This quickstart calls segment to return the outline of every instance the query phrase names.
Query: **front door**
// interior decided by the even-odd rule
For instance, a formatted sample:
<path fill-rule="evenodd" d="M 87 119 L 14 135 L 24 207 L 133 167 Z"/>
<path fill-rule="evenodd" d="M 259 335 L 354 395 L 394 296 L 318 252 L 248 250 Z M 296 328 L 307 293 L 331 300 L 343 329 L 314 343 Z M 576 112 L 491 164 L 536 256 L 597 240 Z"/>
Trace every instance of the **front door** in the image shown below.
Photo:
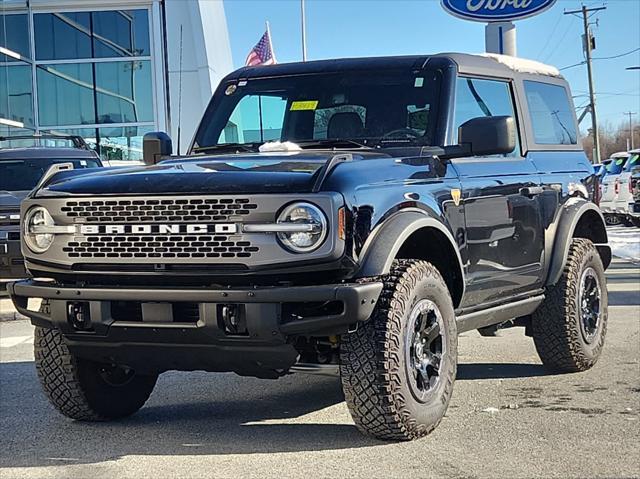
<path fill-rule="evenodd" d="M 544 240 L 540 206 L 541 180 L 534 163 L 521 155 L 520 141 L 512 154 L 505 156 L 471 157 L 451 160 L 461 181 L 466 230 L 465 242 L 466 276 L 467 281 L 464 308 L 472 308 L 481 304 L 500 301 L 512 296 L 534 289 L 540 285 L 544 247 Z M 465 78 L 458 78 L 455 111 L 455 128 L 474 117 L 507 115 L 515 117 L 514 101 L 510 84 L 506 81 Z"/>

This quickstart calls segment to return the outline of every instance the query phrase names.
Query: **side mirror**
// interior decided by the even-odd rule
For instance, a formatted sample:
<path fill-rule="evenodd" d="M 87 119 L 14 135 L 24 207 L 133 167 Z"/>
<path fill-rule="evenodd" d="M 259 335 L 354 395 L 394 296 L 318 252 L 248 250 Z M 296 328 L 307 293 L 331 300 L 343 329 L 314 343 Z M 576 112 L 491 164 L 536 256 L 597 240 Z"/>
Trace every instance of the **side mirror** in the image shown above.
<path fill-rule="evenodd" d="M 490 117 L 478 117 L 467 121 L 459 127 L 458 142 L 464 147 L 469 148 L 469 155 L 482 156 L 506 154 L 513 152 L 516 146 L 516 127 L 514 118 L 510 116 L 494 116 Z"/>
<path fill-rule="evenodd" d="M 151 132 L 145 134 L 143 138 L 143 160 L 146 165 L 153 165 L 161 161 L 163 157 L 170 156 L 172 152 L 172 142 L 170 137 L 164 132 Z"/>

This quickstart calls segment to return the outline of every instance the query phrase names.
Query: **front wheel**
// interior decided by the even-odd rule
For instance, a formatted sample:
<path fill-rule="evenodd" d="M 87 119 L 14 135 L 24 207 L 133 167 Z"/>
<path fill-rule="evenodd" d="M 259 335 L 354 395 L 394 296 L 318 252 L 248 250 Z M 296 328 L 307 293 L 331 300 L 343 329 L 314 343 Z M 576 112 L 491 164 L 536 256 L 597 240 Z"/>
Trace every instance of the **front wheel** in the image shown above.
<path fill-rule="evenodd" d="M 589 239 L 572 239 L 567 260 L 560 281 L 548 290 L 544 302 L 532 316 L 532 334 L 537 351 L 545 367 L 553 372 L 573 372 L 584 371 L 592 367 L 600 356 L 606 336 L 608 313 L 608 297 L 604 267 L 595 245 Z"/>
<path fill-rule="evenodd" d="M 380 439 L 409 440 L 426 435 L 438 425 L 446 412 L 452 393 L 457 367 L 457 332 L 453 305 L 447 286 L 435 266 L 423 261 L 403 260 L 394 262 L 391 272 L 384 279 L 384 288 L 371 318 L 359 326 L 357 330 L 342 337 L 340 352 L 340 370 L 345 399 L 356 426 L 364 433 Z"/>
<path fill-rule="evenodd" d="M 46 395 L 55 408 L 64 415 L 73 419 L 89 421 L 102 421 L 120 418 L 131 415 L 141 408 L 151 394 L 158 375 L 140 375 L 127 368 L 98 363 L 75 357 L 68 349 L 59 330 L 36 327 L 34 335 L 35 363 L 39 379 Z"/>

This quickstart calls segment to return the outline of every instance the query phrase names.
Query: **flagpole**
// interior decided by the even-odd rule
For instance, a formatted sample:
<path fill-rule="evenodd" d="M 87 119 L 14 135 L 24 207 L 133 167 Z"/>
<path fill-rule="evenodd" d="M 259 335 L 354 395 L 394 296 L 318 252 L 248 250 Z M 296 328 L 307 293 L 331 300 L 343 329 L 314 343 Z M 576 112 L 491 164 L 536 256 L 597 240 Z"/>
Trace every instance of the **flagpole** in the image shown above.
<path fill-rule="evenodd" d="M 305 6 L 305 0 L 301 0 L 300 7 L 301 5 L 301 26 L 302 48 L 302 58 L 303 62 L 307 60 L 306 43 L 306 29 Z"/>
<path fill-rule="evenodd" d="M 277 63 L 277 62 L 274 49 L 273 50 L 272 39 L 270 29 L 269 21 L 266 21 L 266 29 L 269 41 L 270 50 L 272 55 L 273 63 Z"/>

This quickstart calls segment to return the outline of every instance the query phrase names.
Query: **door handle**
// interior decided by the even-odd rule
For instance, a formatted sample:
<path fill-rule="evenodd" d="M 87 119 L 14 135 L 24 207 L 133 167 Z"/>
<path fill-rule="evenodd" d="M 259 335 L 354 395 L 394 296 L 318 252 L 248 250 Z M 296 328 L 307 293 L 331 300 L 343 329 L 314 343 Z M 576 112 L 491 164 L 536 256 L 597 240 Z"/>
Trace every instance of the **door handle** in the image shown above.
<path fill-rule="evenodd" d="M 544 188 L 539 186 L 536 186 L 532 187 L 525 187 L 520 189 L 519 191 L 522 196 L 531 197 L 541 194 L 544 192 Z"/>

